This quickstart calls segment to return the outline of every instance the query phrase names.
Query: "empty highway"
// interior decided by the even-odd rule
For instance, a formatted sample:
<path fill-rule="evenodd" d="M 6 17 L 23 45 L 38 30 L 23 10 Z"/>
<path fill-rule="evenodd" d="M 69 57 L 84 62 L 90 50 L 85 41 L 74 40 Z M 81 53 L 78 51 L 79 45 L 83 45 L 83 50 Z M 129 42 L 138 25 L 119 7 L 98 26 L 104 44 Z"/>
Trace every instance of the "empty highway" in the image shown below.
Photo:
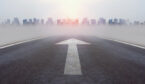
<path fill-rule="evenodd" d="M 0 84 L 145 84 L 145 50 L 143 49 L 124 44 L 119 43 L 112 41 L 92 36 L 51 36 L 53 37 L 49 37 L 33 41 L 12 46 L 1 49 L 0 50 Z"/>

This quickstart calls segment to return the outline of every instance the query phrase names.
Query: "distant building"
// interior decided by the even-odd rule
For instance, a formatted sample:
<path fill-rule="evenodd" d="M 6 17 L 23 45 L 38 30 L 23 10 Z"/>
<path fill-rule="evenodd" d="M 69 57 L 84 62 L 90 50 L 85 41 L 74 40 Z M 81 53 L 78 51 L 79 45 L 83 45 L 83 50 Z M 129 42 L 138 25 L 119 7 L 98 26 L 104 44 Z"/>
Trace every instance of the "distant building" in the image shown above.
<path fill-rule="evenodd" d="M 38 25 L 39 23 L 39 19 L 35 18 L 33 18 L 33 23 L 32 21 L 33 25 Z"/>
<path fill-rule="evenodd" d="M 79 24 L 79 20 L 77 19 L 75 19 L 72 24 L 77 25 Z"/>
<path fill-rule="evenodd" d="M 106 24 L 106 20 L 103 18 L 99 18 L 98 23 L 99 24 L 104 24 L 102 25 Z"/>
<path fill-rule="evenodd" d="M 140 22 L 138 21 L 134 21 L 134 25 L 140 25 Z"/>
<path fill-rule="evenodd" d="M 48 21 L 47 19 L 46 24 L 50 25 L 54 24 L 52 18 L 48 18 Z"/>
<path fill-rule="evenodd" d="M 63 24 L 61 20 L 62 19 L 57 19 L 57 25 L 62 25 Z"/>
<path fill-rule="evenodd" d="M 28 24 L 31 25 L 33 24 L 33 20 L 31 19 L 29 19 Z"/>
<path fill-rule="evenodd" d="M 39 24 L 39 19 L 33 18 L 34 19 L 30 19 L 26 20 L 28 19 L 23 19 L 23 25 L 35 25 Z"/>
<path fill-rule="evenodd" d="M 109 19 L 108 24 L 113 25 L 121 25 L 126 24 L 126 20 L 122 19 L 118 19 L 116 18 L 114 19 Z"/>
<path fill-rule="evenodd" d="M 36 25 L 37 23 L 37 19 L 35 18 L 33 18 L 33 25 Z"/>
<path fill-rule="evenodd" d="M 13 22 L 11 23 L 14 25 L 20 25 L 19 19 L 18 18 L 14 18 Z"/>
<path fill-rule="evenodd" d="M 69 25 L 78 24 L 78 20 L 77 19 L 75 20 L 68 18 L 66 19 L 64 19 L 60 22 L 65 25 Z"/>
<path fill-rule="evenodd" d="M 23 19 L 23 25 L 28 25 L 27 19 Z"/>
<path fill-rule="evenodd" d="M 144 22 L 139 23 L 142 25 L 144 25 Z"/>
<path fill-rule="evenodd" d="M 108 23 L 109 25 L 113 25 L 114 24 L 112 19 L 109 19 Z"/>
<path fill-rule="evenodd" d="M 5 23 L 6 25 L 10 25 L 11 24 L 10 19 L 7 19 Z"/>
<path fill-rule="evenodd" d="M 41 19 L 40 23 L 43 24 L 44 24 L 44 19 Z"/>
<path fill-rule="evenodd" d="M 113 24 L 117 25 L 118 23 L 118 19 L 116 17 L 113 22 Z"/>
<path fill-rule="evenodd" d="M 36 19 L 36 23 L 37 25 L 40 24 L 40 20 L 38 19 Z"/>
<path fill-rule="evenodd" d="M 63 20 L 65 21 L 63 23 L 68 25 L 73 24 L 73 20 L 68 18 Z"/>
<path fill-rule="evenodd" d="M 82 24 L 85 25 L 89 25 L 89 21 L 88 18 L 84 18 L 82 21 Z"/>
<path fill-rule="evenodd" d="M 96 19 L 91 19 L 91 25 L 96 25 L 97 24 Z"/>
<path fill-rule="evenodd" d="M 122 19 L 119 19 L 119 20 L 118 24 L 121 25 L 123 25 L 127 24 L 126 20 Z"/>

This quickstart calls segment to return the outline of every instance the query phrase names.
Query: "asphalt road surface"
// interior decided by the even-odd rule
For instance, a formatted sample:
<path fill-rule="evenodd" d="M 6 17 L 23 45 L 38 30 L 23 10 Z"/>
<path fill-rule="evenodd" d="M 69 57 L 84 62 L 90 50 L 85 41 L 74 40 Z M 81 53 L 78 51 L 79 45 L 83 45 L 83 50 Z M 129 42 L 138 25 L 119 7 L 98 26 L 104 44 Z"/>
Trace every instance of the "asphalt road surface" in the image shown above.
<path fill-rule="evenodd" d="M 57 37 L 50 37 L 30 42 L 17 45 L 6 48 L 0 50 L 0 84 L 145 84 L 145 50 L 135 47 L 107 40 L 91 36 L 61 36 Z M 80 63 L 81 72 L 78 73 L 80 74 L 64 74 L 66 62 L 68 50 L 68 45 L 57 45 L 56 43 L 73 38 L 86 42 L 90 43 L 90 45 L 79 45 L 78 43 L 77 47 L 78 53 L 79 58 L 76 57 L 77 60 L 76 63 Z"/>

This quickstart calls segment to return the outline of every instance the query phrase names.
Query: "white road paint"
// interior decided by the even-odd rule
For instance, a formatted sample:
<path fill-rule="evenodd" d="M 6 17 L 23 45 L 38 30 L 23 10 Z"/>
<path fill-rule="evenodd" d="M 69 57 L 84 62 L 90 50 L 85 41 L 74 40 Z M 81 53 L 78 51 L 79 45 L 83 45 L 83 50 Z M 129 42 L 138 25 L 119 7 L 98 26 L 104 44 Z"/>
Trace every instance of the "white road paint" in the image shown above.
<path fill-rule="evenodd" d="M 5 46 L 0 46 L 0 49 L 2 49 L 13 46 L 25 43 L 37 40 L 44 38 L 46 37 L 37 37 L 39 38 L 35 38 L 23 41 L 16 42 L 4 45 Z"/>
<path fill-rule="evenodd" d="M 79 56 L 78 52 L 77 45 L 89 45 L 89 43 L 75 39 L 71 39 L 57 43 L 59 45 L 66 45 L 67 44 L 68 45 L 68 49 L 66 61 L 65 65 L 64 74 L 65 75 L 82 75 L 81 67 L 80 62 Z"/>
<path fill-rule="evenodd" d="M 112 39 L 108 39 L 104 38 L 104 39 L 116 42 L 128 45 L 133 46 L 138 48 L 145 49 L 145 47 L 140 45 L 135 44 L 123 41 Z"/>

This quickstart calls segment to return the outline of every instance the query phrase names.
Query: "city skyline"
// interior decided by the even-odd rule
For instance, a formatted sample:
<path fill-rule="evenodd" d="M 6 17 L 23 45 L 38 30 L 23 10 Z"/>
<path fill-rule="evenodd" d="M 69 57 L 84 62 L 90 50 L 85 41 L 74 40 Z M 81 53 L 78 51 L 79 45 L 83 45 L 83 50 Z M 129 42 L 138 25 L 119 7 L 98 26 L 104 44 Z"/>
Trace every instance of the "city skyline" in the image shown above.
<path fill-rule="evenodd" d="M 111 18 L 107 20 L 108 19 L 100 17 L 99 19 L 93 19 L 95 18 L 90 19 L 88 18 L 78 19 L 78 18 L 76 19 L 66 18 L 54 20 L 53 18 L 47 18 L 47 20 L 43 19 L 33 18 L 26 18 L 22 20 L 20 20 L 20 19 L 16 17 L 14 18 L 11 20 L 12 19 L 7 19 L 1 22 L 0 24 L 7 25 L 13 24 L 16 25 L 21 25 L 19 24 L 28 25 L 34 25 L 41 24 L 45 25 L 43 24 L 51 25 L 56 24 L 61 25 L 65 25 L 69 24 L 70 26 L 70 24 L 74 25 L 78 24 L 87 25 L 98 25 L 96 24 L 101 25 L 99 24 L 104 25 L 108 24 L 111 25 L 133 25 L 131 24 L 138 25 L 145 25 L 145 21 L 141 22 L 142 21 L 134 21 L 132 22 L 126 19 L 120 18 Z"/>

